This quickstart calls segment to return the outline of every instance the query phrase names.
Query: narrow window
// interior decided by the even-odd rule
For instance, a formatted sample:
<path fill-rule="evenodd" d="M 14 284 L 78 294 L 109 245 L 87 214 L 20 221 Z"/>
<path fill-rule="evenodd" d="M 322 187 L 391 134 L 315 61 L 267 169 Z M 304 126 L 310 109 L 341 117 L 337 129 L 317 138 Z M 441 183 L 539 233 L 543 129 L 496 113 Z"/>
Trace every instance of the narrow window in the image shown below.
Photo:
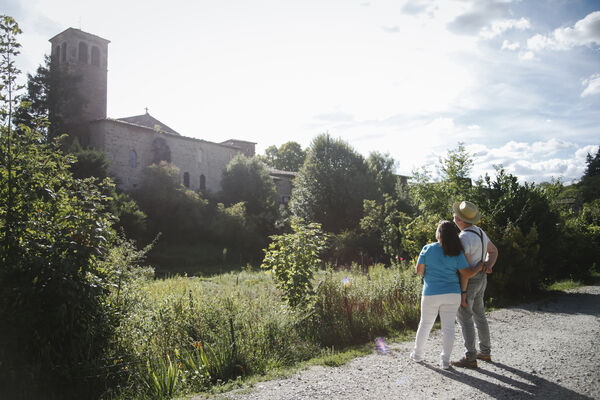
<path fill-rule="evenodd" d="M 190 181 L 189 174 L 188 172 L 184 172 L 183 177 L 183 185 L 188 188 L 190 187 Z"/>
<path fill-rule="evenodd" d="M 91 52 L 91 64 L 95 66 L 100 66 L 100 52 L 97 46 L 93 46 Z"/>
<path fill-rule="evenodd" d="M 61 48 L 60 56 L 61 62 L 61 63 L 65 63 L 67 58 L 67 43 L 65 42 L 63 42 Z"/>
<path fill-rule="evenodd" d="M 137 154 L 135 150 L 131 150 L 129 154 L 129 163 L 130 167 L 135 168 L 137 165 Z"/>
<path fill-rule="evenodd" d="M 51 57 L 51 61 L 54 65 L 55 64 L 59 63 L 60 59 L 60 46 L 57 46 L 53 48 Z"/>
<path fill-rule="evenodd" d="M 205 191 L 206 189 L 206 179 L 204 174 L 200 175 L 200 189 L 201 191 Z"/>
<path fill-rule="evenodd" d="M 80 42 L 79 45 L 79 62 L 82 63 L 87 64 L 88 62 L 88 47 L 86 43 L 82 42 Z"/>

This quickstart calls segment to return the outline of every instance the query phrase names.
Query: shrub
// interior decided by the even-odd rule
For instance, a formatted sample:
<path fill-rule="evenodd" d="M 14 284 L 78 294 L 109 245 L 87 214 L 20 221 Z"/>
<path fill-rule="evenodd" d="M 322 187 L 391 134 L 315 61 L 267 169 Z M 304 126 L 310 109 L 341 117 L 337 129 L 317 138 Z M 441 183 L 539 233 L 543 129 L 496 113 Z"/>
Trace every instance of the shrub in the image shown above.
<path fill-rule="evenodd" d="M 307 305 L 312 294 L 312 279 L 315 269 L 322 264 L 319 257 L 326 243 L 326 237 L 321 230 L 320 224 L 314 223 L 305 225 L 301 219 L 294 219 L 291 223 L 292 233 L 272 237 L 273 241 L 266 252 L 261 268 L 271 271 L 277 287 L 282 290 L 283 296 L 290 306 L 294 307 Z"/>

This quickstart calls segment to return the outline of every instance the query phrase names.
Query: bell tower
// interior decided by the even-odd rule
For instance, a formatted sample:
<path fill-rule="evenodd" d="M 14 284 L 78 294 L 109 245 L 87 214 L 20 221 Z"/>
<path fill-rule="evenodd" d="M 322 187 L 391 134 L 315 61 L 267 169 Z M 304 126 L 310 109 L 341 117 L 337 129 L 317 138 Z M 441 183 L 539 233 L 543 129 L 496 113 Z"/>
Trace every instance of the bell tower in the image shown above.
<path fill-rule="evenodd" d="M 79 136 L 81 140 L 87 133 L 87 126 L 90 121 L 107 118 L 107 73 L 108 45 L 110 41 L 89 33 L 73 28 L 69 28 L 49 40 L 51 44 L 51 69 L 55 74 L 56 94 L 56 117 L 63 122 L 61 128 L 67 132 L 58 132 Z"/>

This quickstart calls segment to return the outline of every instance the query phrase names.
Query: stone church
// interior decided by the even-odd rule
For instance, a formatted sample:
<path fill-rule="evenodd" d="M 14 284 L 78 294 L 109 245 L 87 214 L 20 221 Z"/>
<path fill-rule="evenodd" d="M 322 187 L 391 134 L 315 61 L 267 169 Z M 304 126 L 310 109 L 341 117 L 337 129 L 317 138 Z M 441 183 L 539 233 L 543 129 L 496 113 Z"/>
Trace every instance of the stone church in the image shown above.
<path fill-rule="evenodd" d="M 149 114 L 147 110 L 145 114 L 117 119 L 107 118 L 107 66 L 109 41 L 98 36 L 71 27 L 50 39 L 52 67 L 57 69 L 60 77 L 76 77 L 76 88 L 81 104 L 75 113 L 64 109 L 61 116 L 70 133 L 78 137 L 82 145 L 105 151 L 110 165 L 110 172 L 120 188 L 126 191 L 135 189 L 140 183 L 144 169 L 151 164 L 166 160 L 179 168 L 181 183 L 192 190 L 208 193 L 217 193 L 221 188 L 221 176 L 231 159 L 240 153 L 250 157 L 255 155 L 255 143 L 233 139 L 217 143 L 182 135 Z M 271 170 L 271 175 L 276 185 L 280 203 L 287 203 L 291 192 L 291 182 L 296 173 L 283 171 Z"/>

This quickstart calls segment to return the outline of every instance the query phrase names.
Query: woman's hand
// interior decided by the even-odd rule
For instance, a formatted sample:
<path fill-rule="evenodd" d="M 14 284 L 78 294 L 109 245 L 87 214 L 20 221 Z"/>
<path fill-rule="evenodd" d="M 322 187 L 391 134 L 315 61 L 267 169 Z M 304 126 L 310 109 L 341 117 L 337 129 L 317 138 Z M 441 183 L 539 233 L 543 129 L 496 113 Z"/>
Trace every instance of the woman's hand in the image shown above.
<path fill-rule="evenodd" d="M 461 307 L 462 307 L 466 308 L 468 305 L 467 301 L 467 297 L 466 293 L 462 293 L 464 294 L 461 294 Z"/>

